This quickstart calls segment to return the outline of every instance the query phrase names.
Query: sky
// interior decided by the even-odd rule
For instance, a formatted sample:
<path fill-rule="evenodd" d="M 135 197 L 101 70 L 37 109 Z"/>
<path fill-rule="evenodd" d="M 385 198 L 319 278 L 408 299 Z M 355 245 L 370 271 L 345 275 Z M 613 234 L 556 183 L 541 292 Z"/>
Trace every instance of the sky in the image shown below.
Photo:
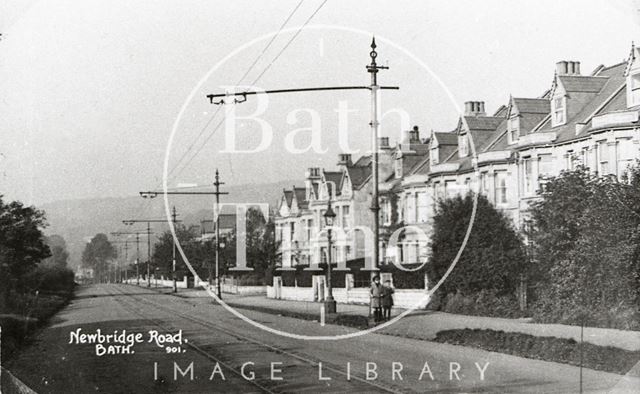
<path fill-rule="evenodd" d="M 418 125 L 423 137 L 431 131 L 453 130 L 465 100 L 485 101 L 488 114 L 507 102 L 509 97 L 539 97 L 550 87 L 557 60 L 578 60 L 585 75 L 600 64 L 611 65 L 626 60 L 633 40 L 640 44 L 639 2 L 632 0 L 608 1 L 348 1 L 325 0 L 247 1 L 95 1 L 3 1 L 0 5 L 0 177 L 0 195 L 35 205 L 65 199 L 130 196 L 161 185 L 164 161 L 168 154 L 169 186 L 212 183 L 216 167 L 227 184 L 264 183 L 298 178 L 302 187 L 305 167 L 335 167 L 343 133 L 356 158 L 370 146 L 370 99 L 367 90 L 272 95 L 261 117 L 272 127 L 273 138 L 262 152 L 223 153 L 229 141 L 223 122 L 231 118 L 231 107 L 210 105 L 205 95 L 223 92 L 240 81 L 247 85 L 261 75 L 256 85 L 263 89 L 367 85 L 371 35 L 377 35 L 378 62 L 391 67 L 379 73 L 380 85 L 398 86 L 400 90 L 382 92 L 382 112 L 397 107 L 409 115 L 409 125 Z M 262 133 L 258 123 L 250 119 L 237 121 L 235 136 L 238 149 L 252 150 L 261 145 Z M 311 142 L 311 132 L 297 129 L 308 128 L 313 122 L 319 125 L 320 152 L 292 153 L 286 149 L 287 140 L 302 148 Z M 404 126 L 393 113 L 382 120 L 381 133 L 396 142 Z M 232 106 L 238 116 L 248 115 L 257 110 L 260 100 L 250 96 L 247 102 Z M 341 102 L 351 108 L 348 125 L 340 132 L 338 110 Z M 276 33 L 295 8 L 288 23 L 265 51 L 269 38 L 259 38 Z M 306 28 L 297 30 L 320 7 Z M 175 124 L 171 149 L 167 148 Z"/>

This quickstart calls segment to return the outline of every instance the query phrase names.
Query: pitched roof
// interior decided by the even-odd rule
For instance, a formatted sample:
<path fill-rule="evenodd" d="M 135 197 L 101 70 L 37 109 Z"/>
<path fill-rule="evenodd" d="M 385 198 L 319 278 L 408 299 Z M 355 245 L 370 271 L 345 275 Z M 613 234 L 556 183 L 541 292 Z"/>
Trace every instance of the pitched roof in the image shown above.
<path fill-rule="evenodd" d="M 587 134 L 589 127 L 584 127 L 580 133 L 576 134 L 576 124 L 581 123 L 587 123 L 592 115 L 610 99 L 612 105 L 615 98 L 618 97 L 617 103 L 617 108 L 609 104 L 608 112 L 619 110 L 626 109 L 626 102 L 618 98 L 620 91 L 625 91 L 626 81 L 624 74 L 625 63 L 619 63 L 621 64 L 601 69 L 598 74 L 598 80 L 604 81 L 602 88 L 577 114 L 567 121 L 565 125 L 553 128 L 549 119 L 536 132 L 556 131 L 557 135 L 555 143 L 561 142 L 565 142 L 576 139 L 582 138 Z M 603 113 L 601 109 L 598 113 Z"/>
<path fill-rule="evenodd" d="M 348 166 L 347 171 L 351 180 L 352 187 L 356 189 L 361 187 L 364 184 L 371 174 L 371 165 L 365 166 Z"/>
<path fill-rule="evenodd" d="M 545 114 L 545 115 L 550 113 L 550 102 L 548 99 L 536 98 L 513 98 L 513 104 L 516 106 L 519 113 L 538 114 Z"/>
<path fill-rule="evenodd" d="M 605 83 L 606 83 L 607 79 L 599 76 L 592 76 L 570 75 L 559 75 L 558 78 L 561 81 L 562 85 L 567 92 L 587 92 L 596 93 L 600 91 Z"/>
<path fill-rule="evenodd" d="M 302 187 L 295 187 L 294 185 L 294 191 L 296 198 L 298 206 L 301 209 L 305 209 L 308 205 L 308 200 L 306 200 L 306 188 Z"/>
<path fill-rule="evenodd" d="M 222 230 L 231 230 L 235 229 L 236 221 L 236 217 L 235 213 L 229 214 L 221 213 L 218 217 L 220 228 Z M 201 230 L 203 234 L 209 234 L 215 232 L 215 223 L 213 220 L 201 221 L 202 230 Z"/>
<path fill-rule="evenodd" d="M 331 190 L 331 188 L 335 186 L 337 189 L 335 194 L 338 195 L 340 194 L 340 188 L 343 175 L 343 173 L 339 171 L 338 172 L 330 171 L 324 171 L 324 175 L 325 179 L 328 183 L 328 189 Z"/>
<path fill-rule="evenodd" d="M 286 188 L 283 192 L 286 202 L 287 206 L 290 208 L 292 203 L 293 193 L 291 190 L 286 190 Z"/>
<path fill-rule="evenodd" d="M 465 116 L 464 118 L 470 130 L 493 130 L 503 121 L 504 117 L 484 116 Z"/>
<path fill-rule="evenodd" d="M 433 135 L 436 139 L 437 140 L 439 145 L 457 145 L 458 143 L 457 138 L 457 134 L 452 132 L 434 132 Z"/>

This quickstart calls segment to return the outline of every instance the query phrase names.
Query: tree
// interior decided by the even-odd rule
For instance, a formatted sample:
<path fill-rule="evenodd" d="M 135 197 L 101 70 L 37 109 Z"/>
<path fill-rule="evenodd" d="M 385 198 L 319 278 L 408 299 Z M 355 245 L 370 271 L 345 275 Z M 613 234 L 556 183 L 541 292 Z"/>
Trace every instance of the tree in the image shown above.
<path fill-rule="evenodd" d="M 579 323 L 584 320 L 587 324 L 627 329 L 636 329 L 640 327 L 640 319 L 636 307 L 640 299 L 640 204 L 640 166 L 630 168 L 629 175 L 622 183 L 610 178 L 596 178 L 590 175 L 586 169 L 563 173 L 551 181 L 542 194 L 542 200 L 534 205 L 532 211 L 533 227 L 531 235 L 536 253 L 534 266 L 538 275 L 537 300 L 535 307 L 536 316 L 539 320 L 564 323 Z M 556 240 L 550 238 L 551 233 L 563 238 Z M 565 212 L 571 210 L 571 215 Z"/>
<path fill-rule="evenodd" d="M 188 258 L 190 263 L 197 271 L 201 267 L 204 254 L 202 250 L 203 246 L 195 241 L 198 234 L 196 227 L 188 228 L 180 224 L 176 224 L 175 229 L 180 245 Z M 153 257 L 152 261 L 154 270 L 158 267 L 158 274 L 172 276 L 173 252 L 173 235 L 169 229 L 161 235 L 159 239 L 154 245 Z M 176 270 L 178 279 L 184 276 L 189 271 L 177 248 L 176 249 Z"/>
<path fill-rule="evenodd" d="M 525 255 L 522 241 L 514 229 L 510 219 L 495 209 L 485 196 L 478 195 L 476 215 L 471 234 L 456 266 L 440 288 L 443 294 L 459 292 L 464 295 L 470 295 L 483 290 L 493 291 L 498 295 L 513 294 L 519 281 L 519 277 L 525 265 Z M 428 267 L 428 276 L 432 284 L 438 282 L 450 266 L 462 245 L 471 217 L 474 195 L 470 194 L 439 201 L 434 219 L 433 234 L 431 244 L 431 258 Z"/>
<path fill-rule="evenodd" d="M 597 181 L 586 168 L 580 167 L 576 170 L 563 172 L 560 176 L 549 180 L 540 193 L 541 199 L 532 203 L 530 209 L 531 226 L 527 233 L 533 245 L 533 254 L 535 258 L 531 265 L 529 273 L 530 280 L 538 282 L 544 282 L 557 262 L 566 260 L 570 252 L 574 247 L 580 235 L 582 226 L 582 216 L 596 192 Z"/>
<path fill-rule="evenodd" d="M 63 237 L 59 235 L 52 235 L 45 238 L 45 243 L 49 246 L 52 255 L 43 262 L 47 264 L 52 266 L 63 267 L 61 268 L 67 267 L 69 254 L 67 250 L 66 243 Z"/>
<path fill-rule="evenodd" d="M 251 208 L 247 212 L 246 240 L 247 254 L 247 266 L 252 268 L 257 278 L 264 280 L 267 272 L 274 269 L 278 260 L 279 254 L 279 244 L 276 240 L 275 235 L 275 223 L 270 217 L 266 219 L 260 210 Z"/>
<path fill-rule="evenodd" d="M 99 233 L 93 237 L 89 243 L 85 247 L 82 254 L 82 263 L 84 267 L 88 267 L 94 269 L 94 278 L 100 282 L 102 282 L 106 280 L 108 273 L 108 263 L 117 256 L 116 250 L 113 245 L 109 242 L 108 238 L 104 233 Z"/>
<path fill-rule="evenodd" d="M 2 199 L 0 194 L 0 274 L 5 279 L 13 278 L 18 281 L 18 287 L 23 276 L 36 267 L 39 262 L 52 254 L 45 242 L 42 230 L 46 226 L 45 213 L 31 206 L 24 206 L 20 201 L 14 201 L 7 204 Z M 7 283 L 1 284 L 8 287 Z"/>

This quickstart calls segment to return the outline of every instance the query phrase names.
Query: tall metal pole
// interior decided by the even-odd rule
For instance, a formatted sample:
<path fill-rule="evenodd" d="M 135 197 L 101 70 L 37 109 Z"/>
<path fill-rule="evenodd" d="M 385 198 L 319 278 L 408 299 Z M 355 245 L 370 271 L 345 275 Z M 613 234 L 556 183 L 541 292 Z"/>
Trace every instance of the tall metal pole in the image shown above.
<path fill-rule="evenodd" d="M 373 265 L 374 270 L 371 275 L 374 275 L 379 263 L 379 247 L 380 243 L 379 232 L 379 208 L 378 185 L 379 181 L 378 166 L 378 142 L 379 132 L 378 109 L 378 96 L 380 88 L 377 83 L 377 74 L 379 70 L 389 68 L 385 66 L 378 66 L 376 63 L 377 52 L 375 51 L 376 45 L 374 36 L 371 45 L 371 50 L 370 54 L 371 60 L 371 64 L 366 67 L 371 76 L 371 83 L 370 87 L 371 95 L 371 124 L 370 122 L 372 137 L 372 182 L 373 182 L 371 207 L 370 208 L 373 213 L 373 232 L 374 236 Z"/>
<path fill-rule="evenodd" d="M 172 237 L 173 241 L 172 250 L 173 257 L 172 255 L 172 266 L 173 286 L 173 292 L 176 293 L 177 291 L 176 265 L 176 246 L 175 237 Z M 172 218 L 173 222 L 175 227 L 177 216 L 177 214 L 175 206 L 173 207 Z M 176 231 L 176 235 L 177 237 L 177 233 Z"/>
<path fill-rule="evenodd" d="M 148 241 L 147 244 L 148 253 L 147 260 L 147 287 L 151 287 L 150 272 L 151 249 L 150 242 L 150 236 L 147 236 Z M 147 231 L 150 235 L 150 222 L 147 222 Z"/>
<path fill-rule="evenodd" d="M 140 283 L 139 264 L 140 251 L 139 250 L 139 234 L 136 234 L 136 279 L 136 283 L 139 287 Z"/>
<path fill-rule="evenodd" d="M 125 239 L 125 282 L 129 281 L 128 280 L 128 266 L 129 268 L 128 261 L 128 239 Z"/>
<path fill-rule="evenodd" d="M 216 198 L 216 205 L 214 211 L 215 216 L 216 214 L 216 220 L 215 224 L 216 228 L 216 236 L 215 259 L 215 269 L 216 289 L 218 298 L 222 298 L 221 292 L 221 288 L 219 270 L 219 257 L 220 243 L 219 220 L 220 213 L 219 206 L 219 195 L 220 197 L 219 186 L 224 183 L 219 182 L 219 172 L 216 168 L 214 187 L 215 186 L 216 190 L 215 194 Z"/>

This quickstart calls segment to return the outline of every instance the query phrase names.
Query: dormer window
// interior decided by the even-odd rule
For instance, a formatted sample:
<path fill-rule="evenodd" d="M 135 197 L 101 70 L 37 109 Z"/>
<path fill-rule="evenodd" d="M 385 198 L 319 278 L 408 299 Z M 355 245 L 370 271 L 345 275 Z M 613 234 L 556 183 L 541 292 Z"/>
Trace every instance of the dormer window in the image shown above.
<path fill-rule="evenodd" d="M 566 100 L 564 96 L 558 96 L 553 98 L 552 103 L 552 125 L 553 127 L 565 124 L 566 120 Z"/>
<path fill-rule="evenodd" d="M 400 178 L 403 176 L 403 172 L 402 159 L 399 158 L 395 160 L 395 178 Z"/>
<path fill-rule="evenodd" d="M 519 139 L 520 132 L 519 131 L 519 117 L 517 116 L 512 116 L 508 121 L 508 144 L 512 144 L 516 143 Z"/>
<path fill-rule="evenodd" d="M 628 102 L 628 107 L 632 107 L 640 104 L 640 73 L 633 75 L 628 76 L 628 87 L 629 91 Z"/>
<path fill-rule="evenodd" d="M 432 149 L 431 147 L 430 157 L 431 165 L 435 165 L 438 164 L 439 160 L 439 156 L 438 147 L 433 147 Z"/>
<path fill-rule="evenodd" d="M 464 157 L 468 156 L 469 150 L 468 143 L 468 139 L 466 134 L 463 134 L 458 136 L 458 143 L 459 155 L 460 157 Z"/>

